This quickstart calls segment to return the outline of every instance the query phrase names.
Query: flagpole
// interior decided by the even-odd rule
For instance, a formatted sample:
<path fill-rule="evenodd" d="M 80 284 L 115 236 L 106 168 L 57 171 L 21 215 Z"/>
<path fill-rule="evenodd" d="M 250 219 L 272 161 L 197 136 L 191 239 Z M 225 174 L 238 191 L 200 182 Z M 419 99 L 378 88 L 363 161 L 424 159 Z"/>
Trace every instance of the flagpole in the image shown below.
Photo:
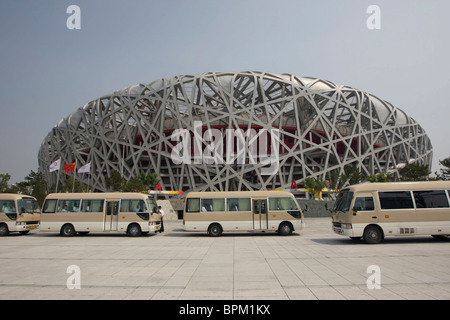
<path fill-rule="evenodd" d="M 74 193 L 74 188 L 76 173 L 76 169 L 77 159 L 75 162 L 74 172 L 73 183 L 72 189 L 72 193 Z"/>
<path fill-rule="evenodd" d="M 59 192 L 58 191 L 59 177 L 59 173 L 60 173 L 58 169 L 57 171 L 57 177 L 56 188 L 55 193 Z"/>

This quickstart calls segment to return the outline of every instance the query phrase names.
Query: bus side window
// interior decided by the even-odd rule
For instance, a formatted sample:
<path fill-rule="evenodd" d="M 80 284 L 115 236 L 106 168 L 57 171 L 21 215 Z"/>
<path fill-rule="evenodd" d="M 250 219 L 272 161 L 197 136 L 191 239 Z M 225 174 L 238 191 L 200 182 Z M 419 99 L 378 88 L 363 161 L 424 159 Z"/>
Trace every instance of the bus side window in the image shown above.
<path fill-rule="evenodd" d="M 385 191 L 377 193 L 379 198 L 381 207 L 382 210 L 399 209 L 413 209 L 414 206 L 410 191 Z"/>
<path fill-rule="evenodd" d="M 298 210 L 298 207 L 295 200 L 291 198 L 287 197 L 271 197 L 273 198 L 269 198 L 269 210 L 273 210 L 277 211 L 282 210 Z"/>
<path fill-rule="evenodd" d="M 198 198 L 188 198 L 186 202 L 186 212 L 199 212 L 200 208 L 200 199 Z"/>
<path fill-rule="evenodd" d="M 68 200 L 59 200 L 58 202 L 58 206 L 57 211 L 59 212 L 66 213 L 79 212 L 79 209 L 81 200 L 76 199 L 78 200 L 66 199 Z"/>
<path fill-rule="evenodd" d="M 449 204 L 444 190 L 428 190 L 426 191 L 415 191 L 413 192 L 417 208 L 448 208 Z"/>
<path fill-rule="evenodd" d="M 204 212 L 210 212 L 214 211 L 213 208 L 213 206 L 212 199 L 201 199 L 201 211 Z"/>
<path fill-rule="evenodd" d="M 84 200 L 82 201 L 81 212 L 103 212 L 104 200 L 97 199 L 99 200 Z"/>
<path fill-rule="evenodd" d="M 250 211 L 252 210 L 251 206 L 251 202 L 250 198 L 227 198 L 228 208 L 227 206 L 227 211 Z"/>
<path fill-rule="evenodd" d="M 262 200 L 261 203 L 261 214 L 265 214 L 267 213 L 266 210 L 266 205 L 267 201 L 266 200 Z"/>
<path fill-rule="evenodd" d="M 9 213 L 15 213 L 16 211 L 14 200 L 4 200 L 1 209 L 0 207 L 0 212 Z"/>
<path fill-rule="evenodd" d="M 57 200 L 55 199 L 46 199 L 43 208 L 43 213 L 55 213 L 56 206 Z"/>
<path fill-rule="evenodd" d="M 373 197 L 356 197 L 354 207 L 357 211 L 373 211 L 374 209 Z"/>
<path fill-rule="evenodd" d="M 259 203 L 261 202 L 257 201 L 254 200 L 253 202 L 254 204 L 254 212 L 252 213 L 257 214 L 259 213 Z"/>

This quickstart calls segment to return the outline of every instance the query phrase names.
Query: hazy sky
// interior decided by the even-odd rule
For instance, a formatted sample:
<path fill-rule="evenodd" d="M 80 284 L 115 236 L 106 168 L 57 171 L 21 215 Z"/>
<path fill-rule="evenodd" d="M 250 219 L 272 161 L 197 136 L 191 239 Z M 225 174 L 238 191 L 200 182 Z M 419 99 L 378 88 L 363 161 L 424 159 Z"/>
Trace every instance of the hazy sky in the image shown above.
<path fill-rule="evenodd" d="M 0 173 L 11 173 L 11 182 L 22 181 L 27 174 L 38 167 L 37 157 L 41 142 L 53 126 L 76 109 L 99 97 L 130 86 L 176 75 L 220 71 L 229 72 L 250 70 L 292 74 L 320 78 L 368 92 L 399 107 L 420 124 L 430 137 L 434 148 L 433 172 L 440 169 L 438 161 L 450 156 L 450 106 L 446 96 L 450 89 L 450 55 L 449 28 L 450 1 L 417 1 L 341 0 L 313 1 L 291 0 L 120 0 L 0 0 Z M 81 13 L 81 30 L 69 30 L 65 22 L 71 15 L 65 12 L 71 4 L 79 6 Z M 366 11 L 370 5 L 377 5 L 381 11 L 380 30 L 370 30 L 365 24 L 370 15 Z"/>

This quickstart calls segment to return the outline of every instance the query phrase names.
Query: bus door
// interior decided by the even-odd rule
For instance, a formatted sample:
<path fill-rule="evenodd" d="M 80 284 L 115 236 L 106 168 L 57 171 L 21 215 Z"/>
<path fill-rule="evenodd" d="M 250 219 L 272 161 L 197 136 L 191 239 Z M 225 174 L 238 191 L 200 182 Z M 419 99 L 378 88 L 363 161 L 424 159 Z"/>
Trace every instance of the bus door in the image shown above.
<path fill-rule="evenodd" d="M 118 229 L 118 217 L 119 201 L 107 201 L 106 204 L 107 204 L 106 209 L 106 214 L 104 224 L 104 230 L 107 231 L 117 231 Z"/>
<path fill-rule="evenodd" d="M 267 199 L 253 199 L 253 228 L 256 229 L 266 229 L 268 228 L 268 224 L 267 203 Z"/>

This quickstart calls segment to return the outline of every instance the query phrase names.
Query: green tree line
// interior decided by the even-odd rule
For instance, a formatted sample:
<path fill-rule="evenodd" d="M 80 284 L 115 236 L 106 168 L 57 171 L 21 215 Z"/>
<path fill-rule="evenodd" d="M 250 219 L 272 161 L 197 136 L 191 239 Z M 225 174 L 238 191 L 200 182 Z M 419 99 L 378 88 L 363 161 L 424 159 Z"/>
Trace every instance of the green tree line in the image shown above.
<path fill-rule="evenodd" d="M 429 166 L 416 163 L 407 164 L 398 170 L 400 177 L 399 179 L 392 176 L 381 173 L 374 175 L 364 176 L 359 170 L 356 164 L 346 167 L 343 174 L 339 174 L 335 171 L 330 173 L 330 179 L 328 180 L 329 188 L 333 190 L 338 190 L 347 185 L 351 185 L 360 183 L 364 181 L 373 182 L 408 181 L 437 180 L 450 180 L 450 157 L 438 162 L 445 168 L 440 169 L 440 173 L 435 172 L 435 177 L 430 178 L 429 175 L 431 174 Z M 325 181 L 317 178 L 307 177 L 304 181 L 304 187 L 311 190 L 314 192 L 318 192 L 325 188 L 327 184 Z"/>
<path fill-rule="evenodd" d="M 31 170 L 31 173 L 25 177 L 24 181 L 19 182 L 11 185 L 8 183 L 12 176 L 8 173 L 0 174 L 0 193 L 17 193 L 30 195 L 35 197 L 41 205 L 48 193 L 55 192 L 57 186 L 53 186 L 48 189 L 44 177 L 42 173 Z M 120 191 L 124 192 L 145 191 L 154 188 L 159 181 L 158 175 L 151 173 L 142 173 L 128 180 L 122 177 L 119 172 L 115 171 L 108 177 L 106 177 L 106 184 L 109 191 Z M 88 186 L 80 181 L 75 179 L 75 182 L 73 176 L 67 176 L 58 188 L 58 192 L 64 193 L 65 192 L 88 192 Z"/>

